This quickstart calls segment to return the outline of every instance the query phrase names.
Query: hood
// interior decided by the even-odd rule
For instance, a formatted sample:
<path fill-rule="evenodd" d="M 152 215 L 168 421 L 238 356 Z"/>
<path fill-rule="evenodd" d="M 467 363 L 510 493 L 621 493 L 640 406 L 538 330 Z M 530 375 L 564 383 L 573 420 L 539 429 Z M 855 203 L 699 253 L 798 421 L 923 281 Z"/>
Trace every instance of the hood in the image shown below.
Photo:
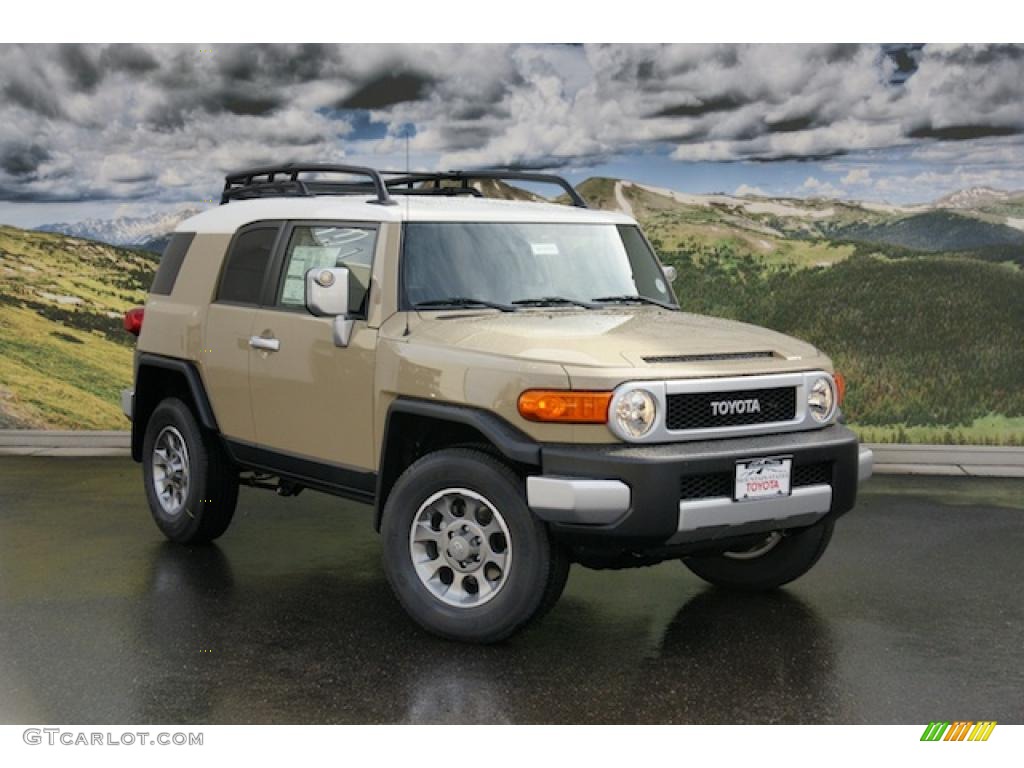
<path fill-rule="evenodd" d="M 617 307 L 604 310 L 526 310 L 513 313 L 468 312 L 421 315 L 411 324 L 409 342 L 451 346 L 500 356 L 579 367 L 645 368 L 652 375 L 660 375 L 670 367 L 678 368 L 679 360 L 656 361 L 649 358 L 763 353 L 742 362 L 767 371 L 784 361 L 790 369 L 795 361 L 808 360 L 820 365 L 823 358 L 815 347 L 786 335 L 740 322 L 654 308 Z M 700 362 L 704 369 L 708 362 L 706 358 Z"/>

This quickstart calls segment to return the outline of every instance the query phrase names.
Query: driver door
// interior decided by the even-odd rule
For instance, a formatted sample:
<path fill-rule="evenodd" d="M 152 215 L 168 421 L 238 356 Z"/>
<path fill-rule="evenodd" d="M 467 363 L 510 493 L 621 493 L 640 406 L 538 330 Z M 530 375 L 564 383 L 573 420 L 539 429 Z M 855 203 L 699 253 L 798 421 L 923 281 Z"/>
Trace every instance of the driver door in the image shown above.
<path fill-rule="evenodd" d="M 322 475 L 344 485 L 365 483 L 375 464 L 373 453 L 373 384 L 377 330 L 367 327 L 365 314 L 377 228 L 375 224 L 330 222 L 287 223 L 275 264 L 277 275 L 261 308 L 256 311 L 252 327 L 253 345 L 250 361 L 250 389 L 256 441 L 262 450 L 278 454 L 277 461 L 290 462 L 296 475 Z M 332 317 L 314 317 L 305 307 L 305 272 L 312 267 L 347 267 L 350 272 L 350 316 L 356 320 L 348 347 L 335 346 Z"/>

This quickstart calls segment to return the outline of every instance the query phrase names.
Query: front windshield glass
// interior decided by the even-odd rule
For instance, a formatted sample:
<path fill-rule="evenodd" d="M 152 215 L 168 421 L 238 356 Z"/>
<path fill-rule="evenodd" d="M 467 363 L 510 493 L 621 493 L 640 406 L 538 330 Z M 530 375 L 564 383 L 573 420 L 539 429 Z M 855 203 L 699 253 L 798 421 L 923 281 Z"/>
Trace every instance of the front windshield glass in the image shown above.
<path fill-rule="evenodd" d="M 619 226 L 611 224 L 570 224 L 409 222 L 406 226 L 402 271 L 404 308 L 448 302 L 449 306 L 465 306 L 477 302 L 506 307 L 537 305 L 603 304 L 598 299 L 628 301 L 630 296 L 675 307 L 675 303 L 654 255 L 635 226 Z"/>

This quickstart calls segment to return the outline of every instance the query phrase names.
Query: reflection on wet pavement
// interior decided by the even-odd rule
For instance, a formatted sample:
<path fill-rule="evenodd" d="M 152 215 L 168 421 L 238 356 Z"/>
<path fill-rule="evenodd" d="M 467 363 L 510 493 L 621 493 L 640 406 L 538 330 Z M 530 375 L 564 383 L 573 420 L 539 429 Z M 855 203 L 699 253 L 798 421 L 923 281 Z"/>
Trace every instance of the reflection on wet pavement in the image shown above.
<path fill-rule="evenodd" d="M 999 501 L 1013 490 L 995 480 L 975 487 L 990 506 L 965 506 L 963 480 L 946 480 L 961 502 L 944 506 L 941 493 L 925 496 L 890 478 L 865 494 L 860 508 L 840 523 L 830 550 L 816 569 L 788 589 L 764 596 L 737 596 L 709 588 L 675 562 L 636 571 L 597 572 L 574 568 L 565 596 L 544 621 L 503 645 L 483 648 L 440 642 L 409 622 L 387 590 L 368 508 L 312 493 L 290 500 L 246 489 L 233 526 L 216 546 L 182 547 L 163 542 L 148 517 L 135 464 L 119 459 L 75 460 L 25 458 L 0 460 L 0 722 L 254 722 L 572 722 L 925 722 L 938 716 L 1022 722 L 1024 602 L 1019 599 L 1024 513 Z"/>

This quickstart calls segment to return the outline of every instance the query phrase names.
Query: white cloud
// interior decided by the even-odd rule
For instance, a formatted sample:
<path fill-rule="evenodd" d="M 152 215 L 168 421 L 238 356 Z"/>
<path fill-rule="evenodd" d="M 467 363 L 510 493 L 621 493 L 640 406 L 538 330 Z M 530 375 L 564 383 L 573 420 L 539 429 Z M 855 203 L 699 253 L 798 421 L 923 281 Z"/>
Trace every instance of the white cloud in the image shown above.
<path fill-rule="evenodd" d="M 735 190 L 733 194 L 738 197 L 747 196 L 767 196 L 765 191 L 759 187 L 746 184 L 740 184 Z"/>
<path fill-rule="evenodd" d="M 454 167 L 492 164 L 581 165 L 636 152 L 659 152 L 679 161 L 818 159 L 899 147 L 918 163 L 961 167 L 966 179 L 998 169 L 1009 184 L 1024 167 L 1024 73 L 1024 47 L 928 46 L 918 55 L 918 70 L 902 86 L 888 83 L 894 65 L 877 46 L 794 45 L 390 46 L 220 46 L 202 55 L 195 46 L 71 47 L 2 45 L 0 57 L 0 199 L 194 199 L 215 191 L 225 171 L 266 161 L 370 158 L 389 163 L 404 157 L 406 125 L 416 127 L 410 146 L 414 163 Z M 838 185 L 866 192 L 884 188 L 883 173 L 852 164 L 842 177 L 804 191 L 830 197 Z"/>
<path fill-rule="evenodd" d="M 821 180 L 816 177 L 811 176 L 806 178 L 802 185 L 798 189 L 798 193 L 803 196 L 815 197 L 839 198 L 844 193 L 830 182 Z"/>
<path fill-rule="evenodd" d="M 856 185 L 863 185 L 871 183 L 871 173 L 870 169 L 864 168 L 853 168 L 844 176 L 840 179 L 840 183 L 847 186 Z"/>

